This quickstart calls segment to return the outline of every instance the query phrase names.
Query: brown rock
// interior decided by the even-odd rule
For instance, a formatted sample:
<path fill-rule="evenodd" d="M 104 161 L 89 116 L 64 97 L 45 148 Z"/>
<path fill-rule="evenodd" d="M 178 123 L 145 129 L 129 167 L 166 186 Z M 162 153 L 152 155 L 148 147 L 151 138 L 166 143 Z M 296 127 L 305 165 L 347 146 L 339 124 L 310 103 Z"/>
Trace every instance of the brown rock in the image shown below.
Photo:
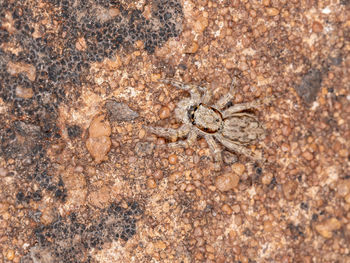
<path fill-rule="evenodd" d="M 151 189 L 153 189 L 157 187 L 157 185 L 155 181 L 155 180 L 150 178 L 150 179 L 147 180 L 147 187 Z"/>
<path fill-rule="evenodd" d="M 242 176 L 245 171 L 245 166 L 241 163 L 234 163 L 231 167 L 234 173 L 235 173 L 240 176 Z"/>
<path fill-rule="evenodd" d="M 275 16 L 279 14 L 279 10 L 275 8 L 273 8 L 269 7 L 271 8 L 266 8 L 266 12 L 268 16 Z"/>
<path fill-rule="evenodd" d="M 168 159 L 170 164 L 176 164 L 177 162 L 177 156 L 174 154 L 170 154 L 172 155 L 169 155 Z"/>
<path fill-rule="evenodd" d="M 308 151 L 306 151 L 302 153 L 302 157 L 307 160 L 309 161 L 313 160 L 314 157 L 313 154 Z"/>
<path fill-rule="evenodd" d="M 32 89 L 30 88 L 26 88 L 19 86 L 17 86 L 16 89 L 16 96 L 24 99 L 29 99 L 33 97 L 34 93 Z"/>
<path fill-rule="evenodd" d="M 89 128 L 89 136 L 90 138 L 94 138 L 102 136 L 107 136 L 108 138 L 111 134 L 111 128 L 109 123 L 106 119 L 106 116 L 103 114 L 99 114 L 101 115 L 97 115 L 92 121 Z"/>
<path fill-rule="evenodd" d="M 317 21 L 314 21 L 312 25 L 312 31 L 316 33 L 319 33 L 323 31 L 323 27 L 321 23 Z"/>
<path fill-rule="evenodd" d="M 236 188 L 239 182 L 239 178 L 236 174 L 232 173 L 226 173 L 226 174 L 219 176 L 216 179 L 215 184 L 218 189 L 223 192 Z"/>
<path fill-rule="evenodd" d="M 232 214 L 232 210 L 230 206 L 228 204 L 224 204 L 222 207 L 222 211 L 229 215 L 230 214 Z"/>
<path fill-rule="evenodd" d="M 348 180 L 339 180 L 338 184 L 337 191 L 338 194 L 343 197 L 347 196 L 350 192 L 350 179 L 346 179 Z"/>
<path fill-rule="evenodd" d="M 105 136 L 100 136 L 102 137 L 90 138 L 86 141 L 86 146 L 89 152 L 96 162 L 96 163 L 100 163 L 105 160 L 107 159 L 107 154 L 109 151 L 111 147 L 111 142 L 110 138 Z"/>
<path fill-rule="evenodd" d="M 327 220 L 326 220 L 315 226 L 316 231 L 325 238 L 331 238 L 332 236 L 332 231 L 338 230 L 341 228 L 341 224 L 340 221 L 335 218 L 331 218 Z"/>
<path fill-rule="evenodd" d="M 298 183 L 294 181 L 289 181 L 284 184 L 283 185 L 283 191 L 284 195 L 287 200 L 292 200 L 296 197 L 297 193 Z"/>
<path fill-rule="evenodd" d="M 165 119 L 169 117 L 170 117 L 170 109 L 168 107 L 164 106 L 160 109 L 159 114 L 160 119 Z"/>
<path fill-rule="evenodd" d="M 22 62 L 20 62 L 14 63 L 10 61 L 7 66 L 7 70 L 9 74 L 14 75 L 16 75 L 20 73 L 24 73 L 28 78 L 29 80 L 34 81 L 36 77 L 36 70 L 34 66 L 33 65 Z"/>

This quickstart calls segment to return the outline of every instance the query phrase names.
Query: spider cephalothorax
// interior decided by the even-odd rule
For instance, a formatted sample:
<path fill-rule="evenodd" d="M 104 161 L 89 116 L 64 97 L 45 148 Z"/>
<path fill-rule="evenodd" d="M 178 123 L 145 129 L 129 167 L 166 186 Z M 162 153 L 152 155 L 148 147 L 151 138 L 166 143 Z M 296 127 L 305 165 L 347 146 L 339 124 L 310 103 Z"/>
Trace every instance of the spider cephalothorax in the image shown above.
<path fill-rule="evenodd" d="M 222 163 L 221 150 L 217 143 L 217 141 L 230 150 L 243 154 L 255 160 L 262 160 L 261 155 L 252 151 L 246 146 L 264 137 L 264 129 L 255 116 L 246 111 L 261 106 L 261 103 L 253 102 L 238 104 L 227 107 L 233 96 L 232 92 L 233 84 L 229 93 L 224 96 L 212 105 L 210 104 L 211 95 L 205 88 L 193 85 L 187 85 L 174 80 L 167 79 L 162 81 L 189 92 L 191 96 L 180 101 L 175 110 L 176 118 L 184 124 L 178 129 L 173 129 L 158 127 L 147 127 L 151 132 L 157 135 L 169 138 L 175 141 L 180 138 L 187 137 L 187 140 L 180 140 L 169 144 L 169 146 L 182 146 L 186 147 L 193 143 L 199 134 L 206 139 L 210 149 L 214 155 L 216 162 Z"/>

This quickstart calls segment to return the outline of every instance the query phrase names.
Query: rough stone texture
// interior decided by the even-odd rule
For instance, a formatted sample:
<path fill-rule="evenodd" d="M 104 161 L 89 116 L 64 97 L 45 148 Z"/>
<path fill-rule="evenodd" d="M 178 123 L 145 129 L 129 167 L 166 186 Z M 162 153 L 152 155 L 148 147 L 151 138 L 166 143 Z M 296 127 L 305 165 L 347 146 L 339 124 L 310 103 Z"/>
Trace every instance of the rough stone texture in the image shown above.
<path fill-rule="evenodd" d="M 0 262 L 261 262 L 349 262 L 350 218 L 350 131 L 350 99 L 349 95 L 350 71 L 349 43 L 350 17 L 348 1 L 201 1 L 175 0 L 133 1 L 81 0 L 73 1 L 44 0 L 1 0 L 0 8 Z M 238 76 L 232 105 L 270 97 L 271 104 L 257 109 L 257 116 L 267 129 L 267 137 L 251 149 L 263 152 L 267 162 L 255 163 L 236 153 L 225 153 L 225 162 L 221 171 L 216 171 L 206 140 L 199 140 L 189 148 L 169 148 L 167 138 L 158 138 L 146 132 L 147 125 L 178 129 L 174 113 L 175 105 L 189 94 L 183 91 L 158 83 L 159 79 L 170 78 L 205 86 L 212 92 L 215 101 L 228 92 L 234 75 Z M 102 122 L 108 122 L 110 129 L 95 130 L 92 138 L 109 137 L 110 143 L 101 163 L 96 163 L 85 146 L 90 136 L 89 126 L 101 112 L 106 114 Z M 225 179 L 225 175 L 234 175 L 234 181 Z"/>

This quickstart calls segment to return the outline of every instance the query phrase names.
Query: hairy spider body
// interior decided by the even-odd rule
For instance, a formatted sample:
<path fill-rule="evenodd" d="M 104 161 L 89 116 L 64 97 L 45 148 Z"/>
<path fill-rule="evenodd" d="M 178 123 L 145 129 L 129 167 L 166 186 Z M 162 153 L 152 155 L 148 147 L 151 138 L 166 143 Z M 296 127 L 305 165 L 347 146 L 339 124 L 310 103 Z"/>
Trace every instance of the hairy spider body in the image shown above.
<path fill-rule="evenodd" d="M 175 117 L 184 124 L 178 129 L 174 129 L 158 127 L 148 127 L 149 131 L 159 136 L 166 137 L 174 141 L 180 138 L 187 137 L 187 140 L 181 140 L 168 144 L 172 147 L 180 146 L 187 147 L 193 143 L 199 135 L 205 138 L 211 151 L 214 155 L 215 161 L 221 164 L 222 162 L 221 150 L 217 142 L 219 142 L 228 149 L 247 156 L 254 160 L 262 160 L 261 155 L 254 152 L 246 146 L 264 137 L 265 132 L 262 126 L 254 115 L 245 111 L 258 107 L 262 103 L 254 102 L 238 104 L 227 107 L 228 103 L 233 99 L 233 85 L 231 85 L 230 92 L 217 101 L 214 105 L 210 105 L 211 94 L 205 88 L 193 85 L 187 85 L 174 80 L 166 79 L 161 81 L 189 92 L 191 96 L 180 101 L 175 110 Z"/>

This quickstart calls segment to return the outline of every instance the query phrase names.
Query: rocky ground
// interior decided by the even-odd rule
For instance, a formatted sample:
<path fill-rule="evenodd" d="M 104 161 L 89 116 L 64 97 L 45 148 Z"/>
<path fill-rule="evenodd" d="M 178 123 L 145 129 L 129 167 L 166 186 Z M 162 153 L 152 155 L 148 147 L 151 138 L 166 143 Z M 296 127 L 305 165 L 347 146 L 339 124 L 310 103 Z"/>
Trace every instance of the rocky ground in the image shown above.
<path fill-rule="evenodd" d="M 319 1 L 307 0 L 217 1 L 158 0 L 148 1 L 79 0 L 73 1 L 49 0 L 1 0 L 0 9 L 0 262 L 286 262 L 350 262 L 350 2 L 345 0 Z M 223 149 L 224 165 L 217 171 L 207 142 L 201 137 L 189 148 L 168 148 L 167 140 L 148 133 L 145 126 L 178 127 L 182 124 L 174 117 L 174 110 L 180 100 L 189 95 L 185 92 L 158 82 L 165 77 L 208 87 L 213 93 L 213 102 L 228 92 L 233 77 L 238 77 L 233 104 L 270 98 L 271 102 L 254 112 L 266 129 L 266 138 L 251 146 L 252 151 L 263 151 L 266 161 L 254 162 L 245 156 Z"/>

